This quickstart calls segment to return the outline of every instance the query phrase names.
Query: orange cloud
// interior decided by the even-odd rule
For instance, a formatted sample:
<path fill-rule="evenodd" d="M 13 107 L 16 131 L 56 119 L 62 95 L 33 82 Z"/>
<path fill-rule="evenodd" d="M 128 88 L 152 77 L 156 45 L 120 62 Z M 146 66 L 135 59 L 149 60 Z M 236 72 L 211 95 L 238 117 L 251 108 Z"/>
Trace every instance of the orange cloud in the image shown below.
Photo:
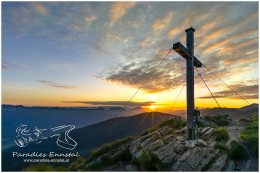
<path fill-rule="evenodd" d="M 221 46 L 227 45 L 225 44 L 231 43 L 231 42 L 240 38 L 241 38 L 254 34 L 258 32 L 258 28 L 254 28 L 254 29 L 247 30 L 240 32 L 236 33 L 232 36 L 225 38 L 218 42 L 216 42 L 206 47 L 202 50 L 202 53 L 205 53 L 210 52 L 210 51 L 218 48 L 219 49 L 223 47 Z M 250 41 L 250 43 L 246 43 L 246 44 L 250 44 L 252 42 L 256 41 L 255 40 L 251 40 L 253 41 Z M 242 45 L 240 42 L 239 46 L 244 46 L 243 42 Z"/>
<path fill-rule="evenodd" d="M 69 89 L 78 88 L 80 87 L 75 86 L 71 86 L 58 83 L 50 81 L 41 80 L 39 81 L 38 82 L 46 84 L 51 86 L 52 87 L 64 88 Z"/>
<path fill-rule="evenodd" d="M 234 69 L 234 71 L 239 71 L 239 72 L 253 69 L 256 67 L 247 67 L 249 68 L 244 68 Z"/>
<path fill-rule="evenodd" d="M 154 30 L 160 30 L 164 28 L 167 24 L 170 24 L 168 23 L 172 20 L 173 16 L 173 12 L 169 12 L 164 18 L 160 19 L 158 19 L 154 22 L 153 27 Z"/>
<path fill-rule="evenodd" d="M 150 39 L 152 38 L 148 37 L 144 39 L 143 39 L 138 45 L 143 47 L 150 43 Z"/>
<path fill-rule="evenodd" d="M 259 60 L 258 52 L 255 52 L 251 53 L 245 56 L 238 59 L 231 59 L 227 61 L 224 62 L 223 65 L 228 65 L 236 63 L 247 63 L 247 62 Z"/>
<path fill-rule="evenodd" d="M 244 18 L 240 18 L 236 20 L 233 24 L 228 25 L 225 27 L 220 28 L 222 29 L 218 29 L 205 36 L 204 35 L 204 39 L 212 40 L 216 38 L 219 38 L 219 36 L 223 36 L 230 32 L 231 32 L 235 29 L 241 26 L 246 25 L 246 24 L 252 22 L 250 21 L 258 18 L 258 12 L 259 11 L 255 12 L 249 15 L 250 16 L 245 16 Z"/>
<path fill-rule="evenodd" d="M 95 15 L 90 15 L 92 16 L 88 16 L 83 19 L 88 23 L 86 24 L 90 25 L 96 18 L 97 20 L 97 16 Z"/>
<path fill-rule="evenodd" d="M 48 13 L 48 10 L 40 3 L 36 2 L 32 2 L 32 5 L 35 10 L 40 13 L 44 15 Z"/>
<path fill-rule="evenodd" d="M 174 28 L 173 28 L 167 33 L 171 36 L 173 36 L 178 34 L 184 31 L 180 29 L 182 28 L 176 27 Z"/>
<path fill-rule="evenodd" d="M 126 14 L 128 10 L 135 6 L 136 2 L 115 2 L 111 5 L 110 12 L 110 16 L 111 20 L 109 25 L 112 26 L 114 25 L 117 20 Z"/>
<path fill-rule="evenodd" d="M 229 46 L 224 47 L 218 50 L 217 53 L 218 54 L 224 53 L 228 54 L 232 54 L 234 50 L 237 50 L 237 55 L 241 54 L 240 53 L 239 50 L 240 50 L 244 47 L 249 46 L 247 45 L 258 43 L 259 37 L 257 37 L 259 36 L 255 37 L 246 41 L 242 42 L 240 42 L 233 44 Z"/>

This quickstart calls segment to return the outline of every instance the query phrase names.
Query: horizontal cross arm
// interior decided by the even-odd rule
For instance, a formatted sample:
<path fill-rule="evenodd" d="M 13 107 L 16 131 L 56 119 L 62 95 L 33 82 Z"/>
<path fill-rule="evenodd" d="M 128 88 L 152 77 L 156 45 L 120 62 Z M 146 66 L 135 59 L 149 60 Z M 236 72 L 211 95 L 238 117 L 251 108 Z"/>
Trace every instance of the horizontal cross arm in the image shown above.
<path fill-rule="evenodd" d="M 187 60 L 192 59 L 192 55 L 180 42 L 176 42 L 178 43 L 173 44 L 173 50 L 174 50 L 180 55 Z M 202 67 L 202 63 L 194 56 L 194 66 L 198 67 Z"/>

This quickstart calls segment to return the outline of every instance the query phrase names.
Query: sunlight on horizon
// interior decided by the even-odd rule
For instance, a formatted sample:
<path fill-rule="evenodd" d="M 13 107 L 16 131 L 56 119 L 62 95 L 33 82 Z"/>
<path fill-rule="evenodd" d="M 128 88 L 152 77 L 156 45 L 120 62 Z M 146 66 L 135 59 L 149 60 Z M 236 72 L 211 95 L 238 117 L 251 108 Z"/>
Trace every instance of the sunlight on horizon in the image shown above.
<path fill-rule="evenodd" d="M 186 29 L 192 26 L 196 30 L 194 34 L 195 53 L 198 59 L 252 104 L 258 102 L 258 36 L 258 7 L 257 2 L 199 2 L 130 2 L 69 2 L 59 2 L 55 3 L 47 2 L 2 2 L 2 104 L 33 106 L 84 107 L 107 106 L 105 105 L 89 104 L 85 102 L 128 101 L 141 86 L 140 90 L 131 101 L 139 102 L 139 106 L 153 110 L 170 109 L 182 87 L 186 82 L 186 60 L 173 51 L 169 55 L 160 65 L 156 73 L 151 76 L 146 84 L 142 86 L 143 83 L 164 57 L 175 42 L 180 42 L 186 47 Z M 237 108 L 248 105 L 221 82 L 203 68 L 198 68 L 222 107 Z M 195 107 L 213 107 L 217 106 L 199 77 L 195 71 Z M 174 107 L 186 107 L 186 88 L 185 86 Z M 212 12 L 210 13 L 204 10 L 194 10 L 202 7 Z M 174 15 L 185 11 L 186 15 Z M 230 10 L 235 12 L 230 15 Z M 192 20 L 187 16 L 193 16 Z M 155 102 L 148 104 L 143 102 Z M 37 7 L 41 9 L 37 11 Z M 239 11 L 243 11 L 242 15 Z"/>

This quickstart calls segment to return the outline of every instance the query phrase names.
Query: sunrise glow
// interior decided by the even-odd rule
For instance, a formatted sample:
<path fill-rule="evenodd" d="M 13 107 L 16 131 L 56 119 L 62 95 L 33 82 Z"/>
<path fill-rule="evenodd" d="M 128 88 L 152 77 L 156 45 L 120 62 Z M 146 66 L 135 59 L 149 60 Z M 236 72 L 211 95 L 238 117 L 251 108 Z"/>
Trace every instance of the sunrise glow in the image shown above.
<path fill-rule="evenodd" d="M 186 29 L 192 26 L 196 29 L 194 34 L 195 44 L 195 54 L 197 58 L 251 104 L 258 103 L 258 9 L 257 2 L 246 3 L 240 2 L 105 2 L 68 2 L 63 7 L 62 3 L 45 2 L 2 2 L 2 104 L 22 105 L 27 106 L 92 107 L 105 106 L 123 106 L 134 94 L 169 51 L 173 43 L 180 42 L 186 47 Z M 186 60 L 172 50 L 156 72 L 131 100 L 133 104 L 129 107 L 139 107 L 152 109 L 156 109 L 169 110 L 186 81 Z M 248 104 L 203 67 L 199 68 L 208 85 L 221 106 L 238 108 Z M 195 72 L 195 107 L 216 107 L 217 105 L 198 75 Z M 174 106 L 173 110 L 186 108 L 186 86 Z M 208 10 L 195 10 L 201 8 Z M 233 8 L 234 13 L 230 14 Z"/>

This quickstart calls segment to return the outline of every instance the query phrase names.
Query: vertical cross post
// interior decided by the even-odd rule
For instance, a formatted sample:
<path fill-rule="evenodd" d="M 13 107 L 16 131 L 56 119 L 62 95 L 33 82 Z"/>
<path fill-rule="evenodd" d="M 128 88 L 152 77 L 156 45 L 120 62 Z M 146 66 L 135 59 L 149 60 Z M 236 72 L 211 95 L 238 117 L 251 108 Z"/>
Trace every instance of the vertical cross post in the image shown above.
<path fill-rule="evenodd" d="M 193 140 L 195 139 L 195 132 L 193 120 L 194 112 L 194 35 L 195 29 L 191 28 L 185 30 L 186 34 L 187 34 L 187 38 L 186 42 L 187 50 L 190 51 L 192 58 L 190 62 L 190 60 L 186 60 L 186 70 L 187 96 L 187 133 L 188 139 Z"/>

